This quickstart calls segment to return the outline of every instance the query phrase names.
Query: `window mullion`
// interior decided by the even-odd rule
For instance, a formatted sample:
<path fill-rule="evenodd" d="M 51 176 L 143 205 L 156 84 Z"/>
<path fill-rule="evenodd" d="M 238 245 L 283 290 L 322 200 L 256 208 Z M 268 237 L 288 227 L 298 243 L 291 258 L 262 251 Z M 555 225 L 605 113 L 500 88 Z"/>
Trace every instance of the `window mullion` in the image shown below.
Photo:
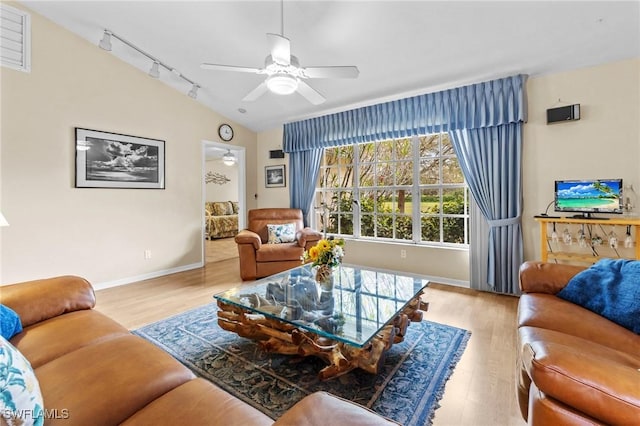
<path fill-rule="evenodd" d="M 353 180 L 352 199 L 357 200 L 357 204 L 352 204 L 353 216 L 353 238 L 360 238 L 361 234 L 361 230 L 360 227 L 361 223 L 360 216 L 361 207 L 360 192 L 360 162 L 359 153 L 360 145 L 355 143 L 354 147 L 354 151 L 353 155 L 354 159 L 353 167 L 354 173 Z"/>
<path fill-rule="evenodd" d="M 412 201 L 413 199 L 412 212 L 412 238 L 414 243 L 421 241 L 421 205 L 420 182 L 420 140 L 418 136 L 413 136 L 411 140 L 412 142 L 413 172 Z"/>

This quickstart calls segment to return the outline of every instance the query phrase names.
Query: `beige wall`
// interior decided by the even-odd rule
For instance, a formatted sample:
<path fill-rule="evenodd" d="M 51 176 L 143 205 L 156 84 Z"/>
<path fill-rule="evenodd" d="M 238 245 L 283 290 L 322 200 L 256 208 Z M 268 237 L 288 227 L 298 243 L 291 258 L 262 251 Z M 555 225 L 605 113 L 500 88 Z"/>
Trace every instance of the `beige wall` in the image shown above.
<path fill-rule="evenodd" d="M 217 129 L 221 122 L 230 122 L 236 131 L 234 142 L 247 148 L 247 195 L 256 193 L 255 156 L 256 134 L 230 121 L 190 98 L 123 62 L 107 52 L 32 12 L 32 72 L 26 73 L 1 68 L 1 209 L 12 226 L 2 229 L 1 282 L 7 283 L 61 274 L 80 274 L 99 286 L 118 283 L 171 271 L 196 267 L 202 262 L 202 140 L 218 140 Z M 74 189 L 74 126 L 166 140 L 166 190 L 98 189 Z M 247 208 L 256 207 L 252 196 L 247 199 Z M 151 250 L 152 258 L 145 261 L 144 250 Z"/>
<path fill-rule="evenodd" d="M 533 219 L 533 215 L 540 214 L 553 199 L 554 181 L 560 179 L 605 178 L 623 178 L 625 186 L 632 183 L 640 196 L 640 58 L 583 69 L 532 78 L 528 82 L 529 121 L 524 127 L 524 178 L 524 210 L 523 223 L 526 260 L 540 259 L 539 226 Z M 581 103 L 581 120 L 550 125 L 546 125 L 546 109 L 557 106 Z M 551 206 L 550 215 L 554 212 Z"/>
<path fill-rule="evenodd" d="M 283 128 L 279 128 L 262 132 L 257 134 L 257 176 L 258 196 L 257 200 L 259 208 L 284 207 L 290 207 L 289 203 L 290 171 L 288 161 L 289 157 L 286 153 L 284 159 L 269 159 L 269 150 L 282 149 Z M 265 166 L 271 166 L 280 165 L 285 164 L 286 187 L 270 188 L 265 188 Z"/>

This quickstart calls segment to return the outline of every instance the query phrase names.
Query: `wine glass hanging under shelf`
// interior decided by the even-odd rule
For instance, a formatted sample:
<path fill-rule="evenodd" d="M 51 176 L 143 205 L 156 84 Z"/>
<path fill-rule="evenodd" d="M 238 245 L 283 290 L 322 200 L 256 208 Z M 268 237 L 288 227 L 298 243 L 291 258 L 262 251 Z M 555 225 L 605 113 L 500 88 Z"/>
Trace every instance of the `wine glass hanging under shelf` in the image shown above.
<path fill-rule="evenodd" d="M 601 257 L 634 258 L 632 249 L 634 248 L 636 243 L 633 239 L 632 234 L 631 225 L 583 224 L 562 224 L 564 227 L 561 233 L 558 233 L 556 221 L 547 224 L 552 230 L 547 241 L 550 253 L 565 252 L 569 251 L 573 252 L 577 251 L 591 254 L 595 257 Z M 624 229 L 624 236 L 621 241 L 618 232 L 620 229 Z"/>

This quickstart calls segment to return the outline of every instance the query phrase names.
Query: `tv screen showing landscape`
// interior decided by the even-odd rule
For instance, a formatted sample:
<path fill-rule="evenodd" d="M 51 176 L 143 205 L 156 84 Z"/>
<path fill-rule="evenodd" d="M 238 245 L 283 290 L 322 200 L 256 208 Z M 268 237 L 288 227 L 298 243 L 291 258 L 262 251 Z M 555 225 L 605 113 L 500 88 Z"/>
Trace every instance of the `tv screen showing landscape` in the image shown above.
<path fill-rule="evenodd" d="M 587 212 L 618 213 L 622 213 L 622 179 L 610 179 L 606 180 L 568 180 L 555 182 L 555 210 L 559 211 L 574 212 Z"/>

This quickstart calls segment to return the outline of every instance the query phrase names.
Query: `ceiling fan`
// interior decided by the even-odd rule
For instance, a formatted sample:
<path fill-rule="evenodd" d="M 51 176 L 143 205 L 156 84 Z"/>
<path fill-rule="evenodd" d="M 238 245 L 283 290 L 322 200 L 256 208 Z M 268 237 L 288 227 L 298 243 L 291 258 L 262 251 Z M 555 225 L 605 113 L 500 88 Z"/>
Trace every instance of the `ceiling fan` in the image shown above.
<path fill-rule="evenodd" d="M 263 74 L 268 77 L 263 82 L 243 98 L 243 101 L 254 101 L 267 92 L 267 90 L 277 94 L 286 95 L 297 92 L 314 105 L 318 105 L 326 101 L 324 96 L 307 84 L 304 80 L 309 79 L 334 78 L 357 78 L 360 70 L 355 66 L 329 66 L 301 67 L 297 57 L 291 54 L 290 40 L 284 36 L 283 4 L 281 2 L 281 34 L 266 33 L 270 54 L 266 57 L 264 68 L 257 68 L 206 63 L 201 63 L 201 69 L 229 71 Z"/>

